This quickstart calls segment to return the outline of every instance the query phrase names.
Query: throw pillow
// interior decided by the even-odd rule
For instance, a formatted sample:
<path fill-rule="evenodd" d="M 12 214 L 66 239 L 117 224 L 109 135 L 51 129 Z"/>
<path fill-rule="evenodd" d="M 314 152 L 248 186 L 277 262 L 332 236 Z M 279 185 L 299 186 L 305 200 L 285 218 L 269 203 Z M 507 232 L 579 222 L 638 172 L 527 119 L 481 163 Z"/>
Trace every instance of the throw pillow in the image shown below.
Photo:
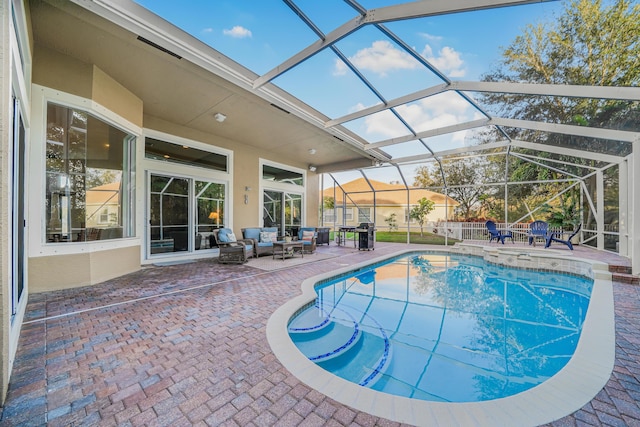
<path fill-rule="evenodd" d="M 221 243 L 225 243 L 236 242 L 236 239 L 235 235 L 231 230 L 227 229 L 221 229 L 218 235 L 219 240 Z"/>
<path fill-rule="evenodd" d="M 305 241 L 312 241 L 315 234 L 315 232 L 313 231 L 303 231 L 302 234 L 302 240 Z"/>
<path fill-rule="evenodd" d="M 273 236 L 277 233 L 269 232 L 260 232 L 260 237 L 259 241 L 262 243 L 270 243 L 275 241 L 275 236 Z"/>

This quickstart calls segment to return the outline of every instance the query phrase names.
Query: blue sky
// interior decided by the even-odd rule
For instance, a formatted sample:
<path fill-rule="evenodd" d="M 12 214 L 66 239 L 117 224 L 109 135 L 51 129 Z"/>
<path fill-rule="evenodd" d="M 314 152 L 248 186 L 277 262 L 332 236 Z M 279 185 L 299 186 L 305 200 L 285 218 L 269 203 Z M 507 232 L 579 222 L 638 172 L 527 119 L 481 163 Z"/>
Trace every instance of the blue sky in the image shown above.
<path fill-rule="evenodd" d="M 258 74 L 264 74 L 317 40 L 315 35 L 281 0 L 136 0 L 140 4 Z M 553 1 L 520 6 L 402 21 L 384 24 L 392 31 L 433 64 L 451 80 L 479 80 L 483 73 L 489 72 L 500 57 L 501 47 L 506 47 L 527 25 L 550 20 L 563 9 L 564 3 Z M 272 81 L 332 119 L 381 102 L 328 48 Z M 373 26 L 367 26 L 339 41 L 336 45 L 380 92 L 386 101 L 441 83 L 440 79 L 417 62 Z M 483 117 L 456 93 L 446 93 L 398 107 L 398 111 L 416 132 L 467 121 Z M 342 0 L 296 0 L 296 4 L 326 34 L 357 16 L 356 12 Z M 409 134 L 408 129 L 387 110 L 377 115 L 344 124 L 370 143 Z M 454 148 L 470 143 L 474 133 L 469 131 L 435 138 L 432 142 L 436 150 Z M 425 152 L 416 141 L 384 149 L 395 157 Z M 368 9 L 399 3 L 392 0 L 361 0 L 360 4 Z"/>
<path fill-rule="evenodd" d="M 281 0 L 181 0 L 136 0 L 142 5 L 255 72 L 261 75 L 316 40 L 315 36 Z M 499 57 L 499 47 L 507 45 L 526 25 L 552 16 L 554 12 L 562 9 L 562 3 L 553 1 L 520 6 L 402 21 L 386 24 L 390 29 L 400 36 L 420 53 L 428 52 L 453 78 L 476 79 Z M 295 3 L 316 23 L 325 34 L 356 16 L 356 12 L 341 0 L 299 0 Z M 374 42 L 387 39 L 380 33 L 368 27 L 339 43 L 341 47 L 350 58 L 366 47 L 371 49 Z M 363 6 L 371 8 L 399 2 L 388 1 L 360 1 Z M 389 58 L 389 66 L 402 58 Z"/>

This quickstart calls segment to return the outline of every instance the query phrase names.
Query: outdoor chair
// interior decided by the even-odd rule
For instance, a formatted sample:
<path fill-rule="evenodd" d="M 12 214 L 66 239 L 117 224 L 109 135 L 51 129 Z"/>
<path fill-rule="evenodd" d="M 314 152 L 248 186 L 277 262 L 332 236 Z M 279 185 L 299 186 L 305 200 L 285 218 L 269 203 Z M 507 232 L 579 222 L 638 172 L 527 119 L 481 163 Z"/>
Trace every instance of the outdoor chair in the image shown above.
<path fill-rule="evenodd" d="M 301 240 L 303 244 L 303 249 L 304 253 L 311 253 L 315 252 L 317 244 L 317 233 L 315 227 L 301 227 L 298 233 L 298 240 Z"/>
<path fill-rule="evenodd" d="M 529 245 L 535 245 L 537 239 L 542 239 L 546 241 L 549 233 L 548 227 L 548 223 L 544 221 L 540 220 L 536 220 L 529 225 L 528 241 Z"/>
<path fill-rule="evenodd" d="M 513 238 L 512 232 L 509 230 L 498 230 L 494 221 L 489 220 L 485 224 L 489 233 L 489 238 L 490 238 L 489 242 L 492 242 L 493 240 L 500 241 L 503 245 L 505 238 L 510 238 L 513 244 L 514 243 Z"/>
<path fill-rule="evenodd" d="M 218 259 L 219 263 L 229 263 L 242 264 L 247 262 L 254 254 L 254 248 L 252 240 L 242 239 L 244 240 L 237 240 L 232 230 L 228 228 L 221 228 L 213 231 L 213 237 L 219 248 L 219 255 Z"/>
<path fill-rule="evenodd" d="M 274 251 L 273 242 L 284 240 L 284 238 L 278 234 L 278 227 L 248 227 L 241 229 L 243 235 L 243 239 L 252 241 L 255 255 L 258 259 L 262 255 L 272 255 Z"/>
<path fill-rule="evenodd" d="M 552 242 L 556 242 L 566 244 L 570 250 L 573 250 L 572 238 L 576 236 L 580 230 L 582 224 L 579 224 L 577 228 L 573 232 L 566 240 L 561 237 L 566 233 L 558 232 L 552 232 L 547 235 L 545 248 L 548 248 Z"/>

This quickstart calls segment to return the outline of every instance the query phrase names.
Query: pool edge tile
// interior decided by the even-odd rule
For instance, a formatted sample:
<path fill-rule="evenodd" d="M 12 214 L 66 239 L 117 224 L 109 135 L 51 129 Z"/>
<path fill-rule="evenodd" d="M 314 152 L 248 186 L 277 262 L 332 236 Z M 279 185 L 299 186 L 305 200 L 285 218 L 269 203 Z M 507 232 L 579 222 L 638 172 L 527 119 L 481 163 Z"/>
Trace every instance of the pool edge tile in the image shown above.
<path fill-rule="evenodd" d="M 345 380 L 332 381 L 331 377 L 338 378 L 314 364 L 298 351 L 284 351 L 294 345 L 288 336 L 286 327 L 292 315 L 311 297 L 315 298 L 314 284 L 321 280 L 341 274 L 343 269 L 305 279 L 302 286 L 302 294 L 287 302 L 277 310 L 267 324 L 268 341 L 277 357 L 290 372 L 306 384 L 344 404 L 365 412 L 394 421 L 417 425 L 466 425 L 471 422 L 479 426 L 516 425 L 523 426 L 549 423 L 579 409 L 591 400 L 606 383 L 612 373 L 615 356 L 615 334 L 613 310 L 613 293 L 611 276 L 602 271 L 602 263 L 587 260 L 595 271 L 591 301 L 576 352 L 567 365 L 553 377 L 532 389 L 513 396 L 485 402 L 453 403 L 432 402 L 392 396 L 356 385 Z M 412 250 L 403 250 L 381 258 L 345 268 L 345 272 L 374 264 L 384 258 L 389 258 L 416 251 Z M 585 262 L 585 260 L 574 258 L 569 261 Z M 573 392 L 567 395 L 567 388 Z"/>

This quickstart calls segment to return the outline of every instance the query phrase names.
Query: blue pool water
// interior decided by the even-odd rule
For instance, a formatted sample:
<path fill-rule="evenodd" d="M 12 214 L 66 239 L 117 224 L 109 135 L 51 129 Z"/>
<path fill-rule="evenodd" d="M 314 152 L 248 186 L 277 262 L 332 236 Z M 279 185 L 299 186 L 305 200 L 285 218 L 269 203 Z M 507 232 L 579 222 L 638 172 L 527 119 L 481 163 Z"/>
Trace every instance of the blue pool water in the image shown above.
<path fill-rule="evenodd" d="M 593 284 L 592 280 L 564 274 L 513 269 L 487 264 L 479 257 L 431 253 L 422 253 L 402 256 L 364 270 L 336 278 L 316 286 L 318 297 L 312 306 L 300 312 L 289 324 L 289 334 L 302 353 L 327 371 L 353 382 L 382 392 L 431 401 L 462 402 L 491 400 L 516 394 L 538 385 L 562 369 L 574 353 L 586 313 Z"/>

